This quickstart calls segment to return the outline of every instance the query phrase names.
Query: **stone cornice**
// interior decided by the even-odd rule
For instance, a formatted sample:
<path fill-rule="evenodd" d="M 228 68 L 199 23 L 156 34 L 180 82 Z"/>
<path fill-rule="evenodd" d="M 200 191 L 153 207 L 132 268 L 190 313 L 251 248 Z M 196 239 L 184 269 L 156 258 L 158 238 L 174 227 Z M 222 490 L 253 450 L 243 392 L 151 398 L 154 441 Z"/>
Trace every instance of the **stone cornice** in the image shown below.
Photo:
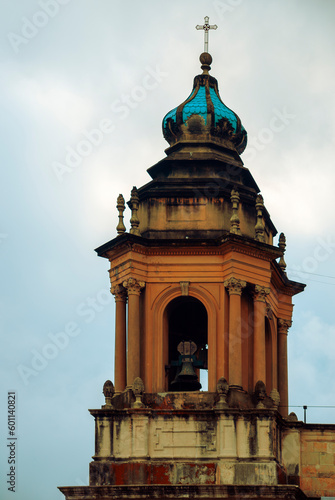
<path fill-rule="evenodd" d="M 282 293 L 286 295 L 293 296 L 303 291 L 306 286 L 305 284 L 293 281 L 288 279 L 286 275 L 282 270 L 277 262 L 273 261 L 271 264 L 272 272 L 272 281 L 273 285 L 279 293 Z"/>
<path fill-rule="evenodd" d="M 271 261 L 281 256 L 281 252 L 277 247 L 263 243 L 256 242 L 253 238 L 236 235 L 227 232 L 220 237 L 213 239 L 206 238 L 200 239 L 153 239 L 139 237 L 128 233 L 121 235 L 102 246 L 96 249 L 97 255 L 110 259 L 115 257 L 128 251 L 132 251 L 146 255 L 199 255 L 203 254 L 214 255 L 220 255 L 230 250 L 245 254 L 259 258 L 261 254 L 263 260 Z"/>
<path fill-rule="evenodd" d="M 208 421 L 209 415 L 219 415 L 223 413 L 235 416 L 242 416 L 248 418 L 253 418 L 257 416 L 280 419 L 281 417 L 276 408 L 262 408 L 262 410 L 255 408 L 242 409 L 229 407 L 222 409 L 218 408 L 214 405 L 210 408 L 193 408 L 177 409 L 151 408 L 145 407 L 137 409 L 129 408 L 116 409 L 112 407 L 111 408 L 91 409 L 89 411 L 94 418 L 108 418 L 110 419 L 131 416 L 137 417 L 143 415 L 155 418 L 158 416 L 169 416 L 173 415 L 180 416 L 195 416 L 199 420 Z"/>
<path fill-rule="evenodd" d="M 256 485 L 214 485 L 208 484 L 202 485 L 198 484 L 180 485 L 181 484 L 171 485 L 154 484 L 148 485 L 139 484 L 133 485 L 118 486 L 114 485 L 92 486 L 58 487 L 65 496 L 67 500 L 93 499 L 98 498 L 105 499 L 109 498 L 145 500 L 149 498 L 161 498 L 173 500 L 177 498 L 189 498 L 203 500 L 220 498 L 222 499 L 237 498 L 240 500 L 257 500 L 261 498 L 271 498 L 279 500 L 307 500 L 307 496 L 303 493 L 301 489 L 295 485 L 280 485 L 276 486 Z"/>
<path fill-rule="evenodd" d="M 280 257 L 282 253 L 278 247 L 258 242 L 251 238 L 232 234 L 225 232 L 220 238 L 210 239 L 163 239 L 161 240 L 145 238 L 127 233 L 121 235 L 95 250 L 99 256 L 107 258 L 112 261 L 123 256 L 128 253 L 132 252 L 139 255 L 152 256 L 220 256 L 232 251 L 244 255 L 260 259 L 267 262 L 271 262 L 271 281 L 274 287 L 278 292 L 289 296 L 293 296 L 303 291 L 305 287 L 304 284 L 292 281 L 283 273 L 275 259 Z"/>

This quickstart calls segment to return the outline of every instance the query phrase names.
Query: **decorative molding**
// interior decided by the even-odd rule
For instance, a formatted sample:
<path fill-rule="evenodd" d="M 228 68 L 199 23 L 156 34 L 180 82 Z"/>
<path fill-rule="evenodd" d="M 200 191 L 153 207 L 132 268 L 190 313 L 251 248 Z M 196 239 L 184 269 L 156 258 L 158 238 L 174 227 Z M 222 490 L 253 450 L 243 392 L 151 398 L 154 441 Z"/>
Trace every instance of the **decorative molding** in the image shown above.
<path fill-rule="evenodd" d="M 228 280 L 224 281 L 224 287 L 228 289 L 229 295 L 241 295 L 242 293 L 242 289 L 246 287 L 247 283 L 245 281 L 232 277 Z"/>
<path fill-rule="evenodd" d="M 191 248 L 180 247 L 172 244 L 169 248 L 159 247 L 161 248 L 146 246 L 128 242 L 108 251 L 110 261 L 114 260 L 117 256 L 118 258 L 129 251 L 133 251 L 142 255 L 158 256 L 165 255 L 184 255 L 188 256 L 203 255 L 223 255 L 227 252 L 226 247 L 228 247 L 229 251 L 234 251 L 241 254 L 259 258 L 260 256 L 260 249 L 248 245 L 249 241 L 239 243 L 227 241 L 222 242 L 220 246 L 210 247 L 207 246 Z M 271 262 L 275 259 L 279 257 L 278 250 L 274 251 L 272 250 L 277 248 L 273 247 L 268 250 L 264 250 L 262 256 L 263 260 Z"/>
<path fill-rule="evenodd" d="M 127 253 L 127 251 L 132 251 L 142 255 L 158 256 L 165 255 L 223 255 L 226 253 L 226 249 L 219 248 L 216 250 L 210 250 L 206 247 L 193 249 L 172 247 L 174 250 L 168 249 L 164 249 L 151 248 L 135 245 L 130 248 L 126 249 L 122 248 L 122 252 L 120 251 L 116 252 L 110 257 L 109 261 L 115 260 L 115 254 L 118 258 Z M 230 251 L 234 251 L 240 254 L 249 256 L 259 258 L 259 249 L 246 248 L 234 246 L 230 246 L 229 249 Z M 265 261 L 271 262 L 278 256 L 272 254 L 265 256 Z"/>
<path fill-rule="evenodd" d="M 216 324 L 216 315 L 219 305 L 216 298 L 212 294 L 206 287 L 201 286 L 198 282 L 197 284 L 192 285 L 189 295 L 193 297 L 198 299 L 204 305 L 206 309 L 208 314 L 209 328 L 210 328 L 210 322 Z M 151 308 L 152 310 L 159 311 L 158 316 L 160 316 L 169 302 L 170 302 L 175 298 L 180 297 L 180 285 L 176 282 L 169 282 L 171 283 L 166 283 L 166 287 L 155 297 L 152 303 Z"/>

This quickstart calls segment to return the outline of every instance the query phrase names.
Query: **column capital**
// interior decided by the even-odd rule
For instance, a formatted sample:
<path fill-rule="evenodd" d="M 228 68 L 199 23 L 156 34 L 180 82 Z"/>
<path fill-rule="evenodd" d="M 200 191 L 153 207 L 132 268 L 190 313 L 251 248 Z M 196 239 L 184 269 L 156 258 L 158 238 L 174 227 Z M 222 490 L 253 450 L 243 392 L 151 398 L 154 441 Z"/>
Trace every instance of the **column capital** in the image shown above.
<path fill-rule="evenodd" d="M 266 315 L 269 320 L 272 320 L 273 318 L 273 313 L 271 305 L 268 303 L 267 302 L 266 309 Z"/>
<path fill-rule="evenodd" d="M 228 289 L 229 295 L 241 295 L 242 293 L 242 289 L 246 287 L 246 282 L 242 280 L 232 277 L 228 280 L 224 281 L 224 287 Z"/>
<path fill-rule="evenodd" d="M 254 301 L 266 302 L 266 296 L 270 294 L 270 288 L 258 285 L 255 285 L 255 288 L 253 293 L 253 297 Z"/>
<path fill-rule="evenodd" d="M 288 334 L 288 330 L 291 326 L 292 325 L 292 321 L 284 319 L 278 318 L 278 332 L 286 335 Z"/>
<path fill-rule="evenodd" d="M 126 290 L 122 284 L 118 284 L 111 287 L 110 292 L 114 295 L 115 299 L 115 301 L 126 301 L 127 299 L 127 294 Z"/>
<path fill-rule="evenodd" d="M 123 282 L 123 286 L 127 291 L 129 296 L 130 295 L 140 295 L 141 291 L 145 286 L 145 282 L 134 278 L 129 278 Z"/>

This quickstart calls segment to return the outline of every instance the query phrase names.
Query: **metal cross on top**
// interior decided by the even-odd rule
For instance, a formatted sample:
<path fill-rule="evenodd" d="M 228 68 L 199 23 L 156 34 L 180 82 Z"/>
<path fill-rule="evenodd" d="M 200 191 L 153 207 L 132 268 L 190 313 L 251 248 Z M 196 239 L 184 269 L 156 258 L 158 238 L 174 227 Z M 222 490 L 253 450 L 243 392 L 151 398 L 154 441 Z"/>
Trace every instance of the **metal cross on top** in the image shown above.
<path fill-rule="evenodd" d="M 197 25 L 196 28 L 198 30 L 204 30 L 204 52 L 208 52 L 208 44 L 209 34 L 209 30 L 212 29 L 216 30 L 219 27 L 216 25 L 210 25 L 209 22 L 209 17 L 207 16 L 206 15 L 204 19 L 205 23 L 204 25 Z"/>

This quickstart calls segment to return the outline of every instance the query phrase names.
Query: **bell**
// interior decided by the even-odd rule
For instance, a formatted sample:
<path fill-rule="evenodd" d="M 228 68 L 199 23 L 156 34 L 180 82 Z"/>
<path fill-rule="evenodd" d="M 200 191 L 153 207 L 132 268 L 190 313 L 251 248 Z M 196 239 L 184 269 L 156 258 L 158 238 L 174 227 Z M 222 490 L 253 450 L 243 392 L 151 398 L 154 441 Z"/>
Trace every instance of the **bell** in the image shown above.
<path fill-rule="evenodd" d="M 189 342 L 181 342 L 178 346 L 178 350 L 181 355 L 181 361 L 182 365 L 180 370 L 171 384 L 171 388 L 176 391 L 195 391 L 200 389 L 201 385 L 195 372 L 193 366 L 193 356 L 192 356 L 196 349 L 196 344 Z"/>
<path fill-rule="evenodd" d="M 194 370 L 192 360 L 183 360 L 182 363 L 182 367 L 177 377 L 184 380 L 192 380 L 197 379 L 197 376 Z"/>
<path fill-rule="evenodd" d="M 171 388 L 176 391 L 195 391 L 200 389 L 201 385 L 198 380 L 198 378 L 194 370 L 193 365 L 191 358 L 187 358 L 182 361 L 182 366 L 180 371 L 175 378 L 171 384 Z"/>

